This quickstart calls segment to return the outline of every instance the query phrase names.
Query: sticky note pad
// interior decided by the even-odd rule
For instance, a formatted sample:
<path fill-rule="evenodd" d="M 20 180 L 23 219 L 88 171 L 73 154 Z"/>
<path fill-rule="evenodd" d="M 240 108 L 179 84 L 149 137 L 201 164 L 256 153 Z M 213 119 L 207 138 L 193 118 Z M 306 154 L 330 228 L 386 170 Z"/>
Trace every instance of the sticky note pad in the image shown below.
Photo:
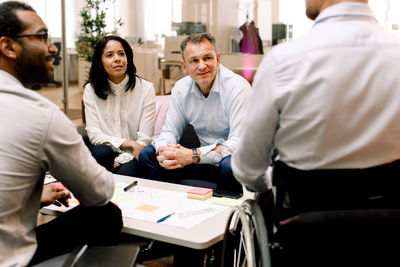
<path fill-rule="evenodd" d="M 195 187 L 193 188 L 187 192 L 187 198 L 191 199 L 204 200 L 208 199 L 208 198 L 212 197 L 213 191 L 214 190 L 207 188 Z"/>
<path fill-rule="evenodd" d="M 242 200 L 235 199 L 223 197 L 221 198 L 215 198 L 212 203 L 214 204 L 226 206 L 240 206 L 242 202 Z"/>
<path fill-rule="evenodd" d="M 147 212 L 151 212 L 155 210 L 159 209 L 159 207 L 147 204 L 143 204 L 145 205 L 142 205 L 136 208 L 138 210 L 146 211 Z"/>

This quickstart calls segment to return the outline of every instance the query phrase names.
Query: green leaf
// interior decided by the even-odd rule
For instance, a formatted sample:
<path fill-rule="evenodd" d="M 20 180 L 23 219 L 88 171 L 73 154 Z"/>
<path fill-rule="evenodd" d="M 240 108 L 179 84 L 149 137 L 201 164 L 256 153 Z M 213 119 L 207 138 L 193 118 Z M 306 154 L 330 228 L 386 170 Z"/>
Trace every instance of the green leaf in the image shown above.
<path fill-rule="evenodd" d="M 86 0 L 85 6 L 78 12 L 81 18 L 81 29 L 79 34 L 76 39 L 76 49 L 79 57 L 91 62 L 93 56 L 94 48 L 99 39 L 107 34 L 108 34 L 105 29 L 107 25 L 105 20 L 107 13 L 106 14 L 107 8 L 105 8 L 103 4 L 112 2 L 114 0 Z M 119 26 L 123 25 L 120 18 L 116 23 L 118 27 Z"/>

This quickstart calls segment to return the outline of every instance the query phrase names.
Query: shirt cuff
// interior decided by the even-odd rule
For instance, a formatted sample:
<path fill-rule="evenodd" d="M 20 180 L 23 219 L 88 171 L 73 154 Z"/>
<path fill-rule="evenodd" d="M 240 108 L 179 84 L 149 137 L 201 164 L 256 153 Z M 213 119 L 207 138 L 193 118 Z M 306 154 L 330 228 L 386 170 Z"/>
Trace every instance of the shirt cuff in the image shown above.
<path fill-rule="evenodd" d="M 205 146 L 198 148 L 199 149 L 201 154 L 200 157 L 200 162 L 198 163 L 204 164 L 219 165 L 219 162 L 223 159 L 223 155 L 222 153 L 220 154 L 214 151 L 212 151 L 216 146 L 224 143 L 223 139 L 218 139 L 216 143 L 211 145 Z"/>
<path fill-rule="evenodd" d="M 197 149 L 199 149 L 202 156 L 206 154 L 216 147 L 216 144 L 211 144 L 213 145 L 204 146 Z"/>
<path fill-rule="evenodd" d="M 134 159 L 134 158 L 133 154 L 126 152 L 119 154 L 115 159 L 114 161 L 118 163 L 123 164 L 128 162 Z"/>
<path fill-rule="evenodd" d="M 154 142 L 153 145 L 154 149 L 157 151 L 159 147 L 166 146 L 168 145 L 168 143 L 163 141 L 161 142 Z"/>
<path fill-rule="evenodd" d="M 223 158 L 223 155 L 218 153 L 214 151 L 210 151 L 206 154 L 201 154 L 200 158 L 200 162 L 199 163 L 203 164 L 207 164 L 217 166 L 219 166 L 220 163 Z"/>
<path fill-rule="evenodd" d="M 119 148 L 123 143 L 126 139 L 122 138 L 115 138 L 117 137 L 113 138 L 114 139 L 110 140 L 110 144 L 111 144 L 113 148 L 118 149 L 119 149 Z"/>

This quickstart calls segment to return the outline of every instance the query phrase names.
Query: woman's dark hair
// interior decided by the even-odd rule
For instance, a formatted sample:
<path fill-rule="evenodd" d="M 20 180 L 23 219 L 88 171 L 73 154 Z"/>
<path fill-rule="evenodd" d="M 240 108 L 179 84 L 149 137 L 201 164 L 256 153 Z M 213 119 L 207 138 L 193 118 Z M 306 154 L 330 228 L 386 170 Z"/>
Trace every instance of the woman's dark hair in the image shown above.
<path fill-rule="evenodd" d="M 108 42 L 112 40 L 120 42 L 124 49 L 127 59 L 127 68 L 126 72 L 129 77 L 129 80 L 127 85 L 125 91 L 132 90 L 134 89 L 136 81 L 136 68 L 133 61 L 133 53 L 132 49 L 130 45 L 127 41 L 122 38 L 118 36 L 110 35 L 102 38 L 98 41 L 95 47 L 90 70 L 89 74 L 89 78 L 85 85 L 89 83 L 91 84 L 93 88 L 95 93 L 99 98 L 103 99 L 107 99 L 108 95 L 113 94 L 113 92 L 108 81 L 108 75 L 103 67 L 102 58 L 104 48 Z"/>
<path fill-rule="evenodd" d="M 24 30 L 25 26 L 19 19 L 16 14 L 16 10 L 35 11 L 32 7 L 26 4 L 20 2 L 14 1 L 8 1 L 0 4 L 0 36 L 5 36 L 12 37 L 18 34 Z"/>

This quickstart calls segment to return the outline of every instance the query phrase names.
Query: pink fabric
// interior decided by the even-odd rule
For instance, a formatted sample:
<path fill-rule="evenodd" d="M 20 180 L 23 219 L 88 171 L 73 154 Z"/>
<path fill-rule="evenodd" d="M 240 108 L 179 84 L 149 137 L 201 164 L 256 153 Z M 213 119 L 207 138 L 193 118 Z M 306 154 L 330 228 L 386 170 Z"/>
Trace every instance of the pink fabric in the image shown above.
<path fill-rule="evenodd" d="M 249 54 L 262 54 L 262 52 L 260 53 L 260 44 L 259 42 L 260 38 L 258 32 L 258 28 L 255 27 L 254 21 L 253 21 L 249 24 L 245 23 L 239 28 L 242 32 L 243 33 L 243 37 L 240 43 L 240 52 Z"/>
<path fill-rule="evenodd" d="M 162 95 L 160 96 L 156 96 L 156 114 L 155 127 L 153 140 L 159 136 L 160 134 L 166 118 L 169 106 L 170 100 L 170 95 Z"/>

